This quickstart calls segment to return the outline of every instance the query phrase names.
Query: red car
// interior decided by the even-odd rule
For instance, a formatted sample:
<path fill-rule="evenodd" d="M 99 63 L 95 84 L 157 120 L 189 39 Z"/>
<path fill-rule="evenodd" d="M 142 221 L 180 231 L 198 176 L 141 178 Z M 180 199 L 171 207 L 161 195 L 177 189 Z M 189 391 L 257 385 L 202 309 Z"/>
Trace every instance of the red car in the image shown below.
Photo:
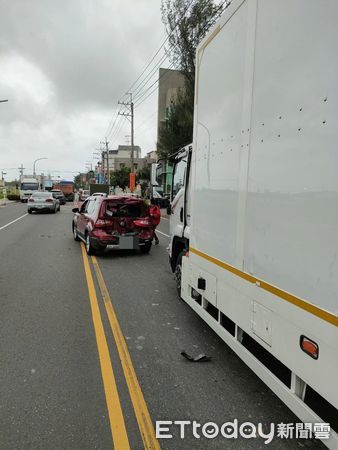
<path fill-rule="evenodd" d="M 149 208 L 142 199 L 131 197 L 107 196 L 109 197 L 96 196 L 92 196 L 85 201 L 80 208 L 73 208 L 74 216 L 72 226 L 74 239 L 77 241 L 81 240 L 85 242 L 86 246 L 86 250 L 88 254 L 93 254 L 98 251 L 102 251 L 109 246 L 109 248 L 126 249 L 139 249 L 143 253 L 149 253 L 154 235 L 152 220 L 149 212 Z"/>

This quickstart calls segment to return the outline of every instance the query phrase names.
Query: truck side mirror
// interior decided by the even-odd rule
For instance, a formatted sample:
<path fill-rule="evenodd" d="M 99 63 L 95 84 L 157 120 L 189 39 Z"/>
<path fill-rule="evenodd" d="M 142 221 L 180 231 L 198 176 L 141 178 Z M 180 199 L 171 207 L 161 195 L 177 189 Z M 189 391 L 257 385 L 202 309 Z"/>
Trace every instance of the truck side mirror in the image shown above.
<path fill-rule="evenodd" d="M 169 204 L 167 208 L 167 214 L 170 215 L 171 215 L 172 211 L 171 204 Z"/>

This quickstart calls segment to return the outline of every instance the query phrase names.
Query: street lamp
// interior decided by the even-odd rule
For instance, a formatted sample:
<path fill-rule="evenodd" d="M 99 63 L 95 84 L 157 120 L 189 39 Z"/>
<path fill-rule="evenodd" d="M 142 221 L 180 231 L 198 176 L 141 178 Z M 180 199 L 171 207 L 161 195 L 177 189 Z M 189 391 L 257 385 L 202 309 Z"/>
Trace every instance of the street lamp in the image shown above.
<path fill-rule="evenodd" d="M 33 175 L 35 178 L 36 174 L 35 169 L 35 165 L 37 161 L 42 160 L 48 159 L 47 157 L 44 157 L 36 159 L 33 163 Z"/>

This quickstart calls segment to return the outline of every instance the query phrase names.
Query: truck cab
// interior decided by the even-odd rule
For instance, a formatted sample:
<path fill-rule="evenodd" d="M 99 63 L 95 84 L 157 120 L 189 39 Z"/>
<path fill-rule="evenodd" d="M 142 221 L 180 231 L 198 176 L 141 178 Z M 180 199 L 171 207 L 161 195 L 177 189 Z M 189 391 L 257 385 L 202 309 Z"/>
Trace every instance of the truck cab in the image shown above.
<path fill-rule="evenodd" d="M 32 193 L 39 190 L 39 183 L 37 179 L 32 177 L 28 178 L 22 178 L 20 185 L 20 200 L 22 203 L 27 202 Z"/>

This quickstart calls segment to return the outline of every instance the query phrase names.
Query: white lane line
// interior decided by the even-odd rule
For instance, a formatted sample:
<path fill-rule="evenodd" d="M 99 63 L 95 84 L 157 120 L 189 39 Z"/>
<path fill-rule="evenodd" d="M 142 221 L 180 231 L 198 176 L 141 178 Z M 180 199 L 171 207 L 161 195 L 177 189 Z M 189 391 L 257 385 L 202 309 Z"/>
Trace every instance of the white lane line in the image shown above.
<path fill-rule="evenodd" d="M 157 229 L 156 228 L 156 233 L 159 233 L 169 238 L 170 238 L 170 236 L 162 232 Z"/>
<path fill-rule="evenodd" d="M 12 221 L 1 227 L 0 226 L 0 231 L 4 229 L 14 223 L 26 216 L 29 214 L 27 213 L 23 215 Z"/>
<path fill-rule="evenodd" d="M 161 216 L 161 220 L 167 220 L 168 222 L 169 219 L 165 217 Z"/>

